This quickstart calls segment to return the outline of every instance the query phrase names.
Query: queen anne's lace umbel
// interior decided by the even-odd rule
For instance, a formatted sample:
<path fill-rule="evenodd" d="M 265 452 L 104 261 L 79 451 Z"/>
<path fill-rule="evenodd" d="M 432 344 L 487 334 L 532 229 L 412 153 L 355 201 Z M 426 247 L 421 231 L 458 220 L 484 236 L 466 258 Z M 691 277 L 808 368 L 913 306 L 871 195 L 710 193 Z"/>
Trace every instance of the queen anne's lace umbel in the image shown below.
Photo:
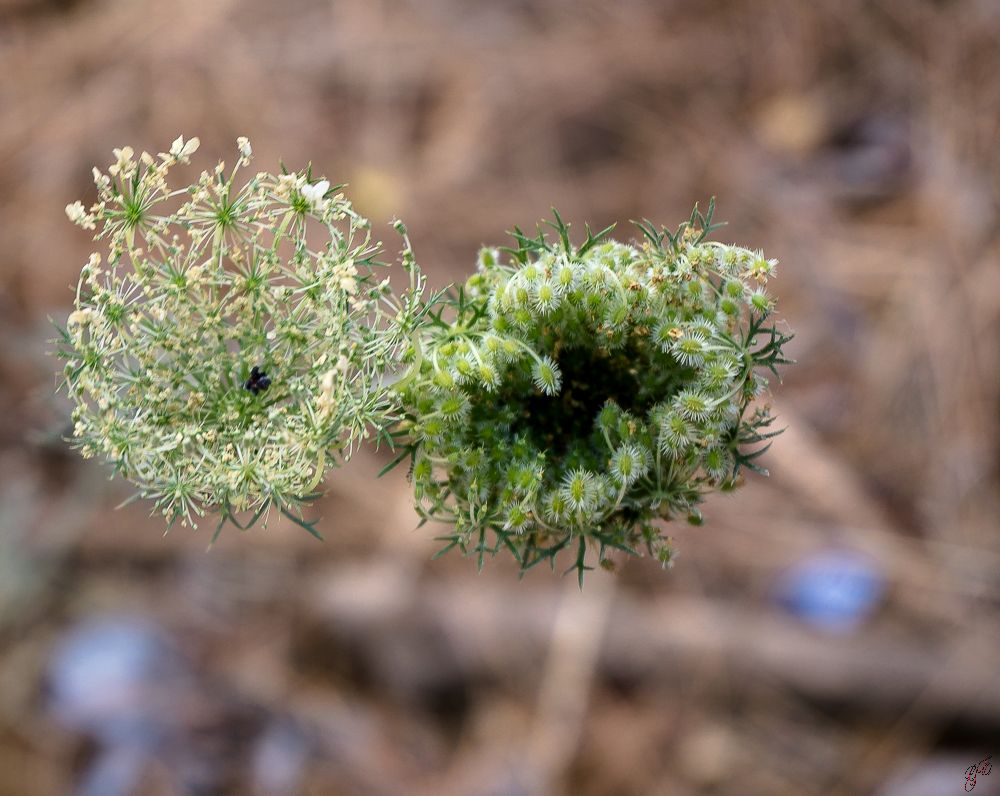
<path fill-rule="evenodd" d="M 453 299 L 451 317 L 436 316 L 421 332 L 419 375 L 407 385 L 409 449 L 419 510 L 424 518 L 448 522 L 454 529 L 442 540 L 480 558 L 507 549 L 524 570 L 569 548 L 581 579 L 593 549 L 602 565 L 612 549 L 635 553 L 642 547 L 668 565 L 674 550 L 655 520 L 680 515 L 700 523 L 697 506 L 709 490 L 735 488 L 741 468 L 757 469 L 755 445 L 774 435 L 770 410 L 752 405 L 768 386 L 763 374 L 786 362 L 781 347 L 790 338 L 769 321 L 773 302 L 764 288 L 777 263 L 756 252 L 707 240 L 714 204 L 704 216 L 696 210 L 675 234 L 642 223 L 643 246 L 628 245 L 590 234 L 579 248 L 570 244 L 567 225 L 556 215 L 554 240 L 515 233 L 516 248 L 482 250 L 477 271 Z"/>
<path fill-rule="evenodd" d="M 211 509 L 236 523 L 238 512 L 254 521 L 277 509 L 314 531 L 299 512 L 330 467 L 342 462 L 372 430 L 380 434 L 397 419 L 394 394 L 382 387 L 382 374 L 400 359 L 422 311 L 423 285 L 401 223 L 395 226 L 403 237 L 402 266 L 410 277 L 410 289 L 401 299 L 394 296 L 369 225 L 338 189 L 306 172 L 258 173 L 238 182 L 253 156 L 250 142 L 239 138 L 235 168 L 228 172 L 222 162 L 191 185 L 173 189 L 167 182 L 174 165 L 188 162 L 199 140 L 179 138 L 158 157 L 123 147 L 106 173 L 94 169 L 99 200 L 87 210 L 79 201 L 66 207 L 69 218 L 104 242 L 104 253 L 93 253 L 81 273 L 74 308 L 61 335 L 65 387 L 74 402 L 74 443 L 85 456 L 103 456 L 169 519 L 191 523 Z"/>

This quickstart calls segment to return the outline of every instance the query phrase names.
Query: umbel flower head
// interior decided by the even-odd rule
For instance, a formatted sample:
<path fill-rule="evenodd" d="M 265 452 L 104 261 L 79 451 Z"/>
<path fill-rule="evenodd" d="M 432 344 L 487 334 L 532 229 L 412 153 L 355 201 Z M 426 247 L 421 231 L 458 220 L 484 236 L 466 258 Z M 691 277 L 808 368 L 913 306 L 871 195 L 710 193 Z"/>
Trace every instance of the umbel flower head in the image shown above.
<path fill-rule="evenodd" d="M 776 263 L 758 252 L 708 241 L 714 202 L 704 216 L 696 209 L 675 233 L 640 223 L 646 241 L 639 247 L 605 239 L 610 228 L 572 246 L 567 226 L 556 213 L 551 239 L 541 230 L 533 239 L 515 228 L 513 248 L 482 250 L 477 271 L 451 298 L 449 318 L 438 312 L 421 330 L 414 374 L 405 387 L 407 447 L 421 517 L 446 522 L 455 529 L 441 539 L 479 559 L 506 549 L 524 570 L 567 550 L 580 579 L 594 557 L 605 566 L 610 550 L 638 553 L 641 546 L 667 566 L 674 550 L 655 521 L 681 515 L 700 523 L 697 506 L 709 491 L 737 486 L 741 468 L 760 469 L 754 461 L 764 450 L 750 448 L 774 435 L 770 412 L 753 401 L 767 388 L 766 371 L 776 375 L 788 337 L 769 321 L 773 302 L 765 289 Z"/>
<path fill-rule="evenodd" d="M 403 240 L 402 267 L 409 275 L 410 289 L 400 298 L 394 296 L 369 225 L 336 187 L 309 172 L 256 173 L 239 180 L 252 158 L 250 142 L 239 138 L 235 165 L 229 172 L 221 162 L 191 185 L 176 188 L 169 185 L 170 169 L 194 155 L 199 140 L 178 138 L 167 152 L 154 156 L 123 147 L 106 173 L 94 169 L 99 201 L 87 209 L 79 201 L 66 207 L 68 217 L 104 243 L 82 269 L 73 310 L 60 337 L 64 387 L 74 401 L 74 443 L 85 457 L 103 456 L 168 518 L 191 523 L 211 509 L 244 528 L 237 515 L 256 521 L 275 508 L 316 533 L 300 512 L 329 468 L 343 461 L 372 430 L 381 435 L 397 416 L 393 394 L 382 385 L 384 371 L 398 361 L 426 306 L 420 301 L 424 286 L 401 223 L 395 225 Z"/>

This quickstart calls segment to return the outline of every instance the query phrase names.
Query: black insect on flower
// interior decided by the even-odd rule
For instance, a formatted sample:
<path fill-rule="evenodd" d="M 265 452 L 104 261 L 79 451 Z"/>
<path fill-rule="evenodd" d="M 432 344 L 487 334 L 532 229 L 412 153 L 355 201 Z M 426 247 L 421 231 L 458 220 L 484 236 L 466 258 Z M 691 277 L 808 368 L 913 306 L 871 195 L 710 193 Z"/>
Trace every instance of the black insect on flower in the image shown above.
<path fill-rule="evenodd" d="M 251 368 L 250 376 L 244 384 L 244 388 L 256 395 L 265 390 L 269 387 L 272 381 L 260 367 L 255 365 Z"/>

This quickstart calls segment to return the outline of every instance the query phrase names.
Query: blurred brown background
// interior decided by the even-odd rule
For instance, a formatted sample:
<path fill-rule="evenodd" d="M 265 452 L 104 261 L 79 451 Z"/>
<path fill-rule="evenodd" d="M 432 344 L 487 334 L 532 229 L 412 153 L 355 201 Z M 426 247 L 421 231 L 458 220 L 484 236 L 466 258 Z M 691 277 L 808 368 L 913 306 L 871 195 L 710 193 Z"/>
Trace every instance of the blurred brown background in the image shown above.
<path fill-rule="evenodd" d="M 1000 480 L 1000 204 L 1000 4 L 992 0 L 729 0 L 492 0 L 285 0 L 0 0 L 0 796 L 168 794 L 801 794 L 932 796 L 964 792 L 967 768 L 1000 751 Z M 90 168 L 123 144 L 162 152 L 176 135 L 201 136 L 200 166 L 233 157 L 236 135 L 250 136 L 259 169 L 305 165 L 351 186 L 348 193 L 391 242 L 390 218 L 406 219 L 421 263 L 436 287 L 468 273 L 480 243 L 500 243 L 514 223 L 530 228 L 555 205 L 581 228 L 640 217 L 675 226 L 696 202 L 719 196 L 720 237 L 779 257 L 778 308 L 797 334 L 775 404 L 787 429 L 766 459 L 772 476 L 706 503 L 706 527 L 673 529 L 681 557 L 670 572 L 643 558 L 591 576 L 581 594 L 573 579 L 535 570 L 521 582 L 503 560 L 476 574 L 473 561 L 451 556 L 432 562 L 434 528 L 415 528 L 403 472 L 373 479 L 387 457 L 367 451 L 330 481 L 330 496 L 317 507 L 326 544 L 287 524 L 227 535 L 206 555 L 210 527 L 164 531 L 140 504 L 116 511 L 129 489 L 65 449 L 66 402 L 55 396 L 47 316 L 64 319 L 91 242 L 62 213 L 67 202 L 91 199 Z M 1000 793 L 1000 771 L 978 775 L 975 794 Z"/>

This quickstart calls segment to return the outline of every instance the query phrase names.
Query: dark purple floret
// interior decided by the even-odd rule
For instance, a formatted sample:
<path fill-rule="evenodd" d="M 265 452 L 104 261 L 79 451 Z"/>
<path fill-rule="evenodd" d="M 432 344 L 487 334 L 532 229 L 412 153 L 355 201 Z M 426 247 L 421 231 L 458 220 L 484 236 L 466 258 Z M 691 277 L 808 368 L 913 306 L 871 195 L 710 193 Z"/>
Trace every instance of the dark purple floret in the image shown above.
<path fill-rule="evenodd" d="M 260 367 L 255 365 L 251 368 L 250 376 L 244 384 L 244 388 L 256 395 L 265 390 L 271 385 L 272 381 Z"/>

